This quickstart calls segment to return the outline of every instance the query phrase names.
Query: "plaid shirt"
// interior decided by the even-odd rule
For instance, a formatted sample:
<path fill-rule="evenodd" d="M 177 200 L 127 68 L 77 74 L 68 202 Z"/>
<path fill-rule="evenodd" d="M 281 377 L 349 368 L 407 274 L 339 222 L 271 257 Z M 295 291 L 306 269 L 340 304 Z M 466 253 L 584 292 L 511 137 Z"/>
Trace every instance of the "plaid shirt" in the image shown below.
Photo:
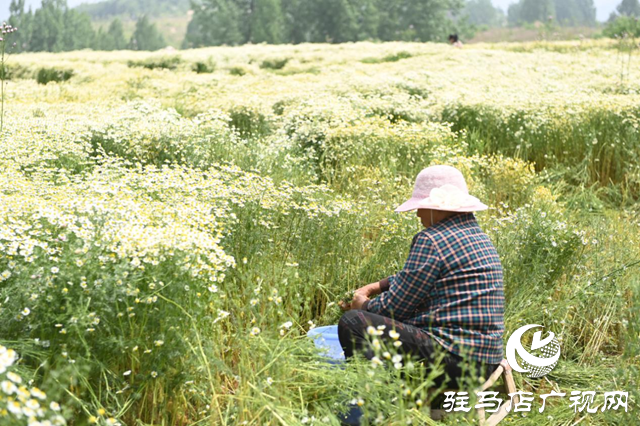
<path fill-rule="evenodd" d="M 470 358 L 490 364 L 498 364 L 503 358 L 504 309 L 503 275 L 500 259 L 488 236 L 482 231 L 472 213 L 464 213 L 450 217 L 427 228 L 415 235 L 404 269 L 389 278 L 388 289 L 377 298 L 366 302 L 363 309 L 373 313 L 391 317 L 401 322 L 421 328 L 450 352 L 459 355 L 467 354 Z"/>

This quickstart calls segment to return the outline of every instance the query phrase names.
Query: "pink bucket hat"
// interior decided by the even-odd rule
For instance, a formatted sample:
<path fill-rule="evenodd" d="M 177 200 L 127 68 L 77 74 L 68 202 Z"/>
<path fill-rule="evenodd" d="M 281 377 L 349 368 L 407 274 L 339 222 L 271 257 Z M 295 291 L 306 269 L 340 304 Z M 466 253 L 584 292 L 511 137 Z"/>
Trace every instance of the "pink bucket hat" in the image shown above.
<path fill-rule="evenodd" d="M 453 167 L 444 165 L 437 165 L 423 169 L 417 176 L 412 197 L 400 206 L 396 208 L 395 212 L 404 212 L 419 209 L 428 209 L 458 212 L 471 212 L 484 210 L 489 208 L 477 198 L 469 194 L 468 190 L 464 177 L 460 171 Z"/>

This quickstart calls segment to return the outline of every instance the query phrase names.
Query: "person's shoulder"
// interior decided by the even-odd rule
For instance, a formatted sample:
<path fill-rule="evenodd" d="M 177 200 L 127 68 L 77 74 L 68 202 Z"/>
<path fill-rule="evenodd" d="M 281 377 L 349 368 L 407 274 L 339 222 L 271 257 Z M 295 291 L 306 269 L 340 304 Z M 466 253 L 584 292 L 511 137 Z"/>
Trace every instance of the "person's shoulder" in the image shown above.
<path fill-rule="evenodd" d="M 423 229 L 415 235 L 412 242 L 412 246 L 422 251 L 430 251 L 434 252 L 439 253 L 439 246 L 443 239 L 443 233 L 439 231 L 433 226 Z"/>
<path fill-rule="evenodd" d="M 433 240 L 434 234 L 431 229 L 433 227 L 428 227 L 430 228 L 425 228 L 420 231 L 414 235 L 412 242 L 412 246 L 416 244 L 429 245 L 433 244 Z"/>
<path fill-rule="evenodd" d="M 412 241 L 411 252 L 415 253 L 419 253 L 424 256 L 435 257 L 440 258 L 440 250 L 438 246 L 437 236 L 431 233 L 428 227 L 415 234 Z"/>

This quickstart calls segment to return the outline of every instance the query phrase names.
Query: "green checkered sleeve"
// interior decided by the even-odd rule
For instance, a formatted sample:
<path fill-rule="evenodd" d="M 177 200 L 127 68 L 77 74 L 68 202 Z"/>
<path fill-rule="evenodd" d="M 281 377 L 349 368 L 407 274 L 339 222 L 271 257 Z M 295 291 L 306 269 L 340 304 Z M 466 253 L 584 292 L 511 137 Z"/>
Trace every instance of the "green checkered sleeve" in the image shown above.
<path fill-rule="evenodd" d="M 425 301 L 439 274 L 441 267 L 441 261 L 433 242 L 424 234 L 418 234 L 414 240 L 407 260 L 402 270 L 393 276 L 389 277 L 389 290 L 383 293 L 377 298 L 369 301 L 366 306 L 366 311 L 390 317 L 400 321 L 413 317 L 420 305 Z"/>

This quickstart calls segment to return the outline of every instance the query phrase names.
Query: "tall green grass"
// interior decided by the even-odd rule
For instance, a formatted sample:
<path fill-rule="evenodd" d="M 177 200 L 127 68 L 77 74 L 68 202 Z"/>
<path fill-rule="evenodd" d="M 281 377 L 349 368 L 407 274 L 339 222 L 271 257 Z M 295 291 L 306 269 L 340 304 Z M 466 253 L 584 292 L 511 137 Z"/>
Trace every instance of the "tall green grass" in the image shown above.
<path fill-rule="evenodd" d="M 469 144 L 472 150 L 482 153 L 500 153 L 534 162 L 538 170 L 553 169 L 570 185 L 580 188 L 591 187 L 594 183 L 599 187 L 609 187 L 608 197 L 616 203 L 633 202 L 640 197 L 640 171 L 638 167 L 640 160 L 640 138 L 638 134 L 640 111 L 634 108 L 619 110 L 601 106 L 585 107 L 570 111 L 553 107 L 509 110 L 483 105 L 454 104 L 443 108 L 442 119 L 453 124 L 453 130 L 466 130 L 469 136 Z"/>

